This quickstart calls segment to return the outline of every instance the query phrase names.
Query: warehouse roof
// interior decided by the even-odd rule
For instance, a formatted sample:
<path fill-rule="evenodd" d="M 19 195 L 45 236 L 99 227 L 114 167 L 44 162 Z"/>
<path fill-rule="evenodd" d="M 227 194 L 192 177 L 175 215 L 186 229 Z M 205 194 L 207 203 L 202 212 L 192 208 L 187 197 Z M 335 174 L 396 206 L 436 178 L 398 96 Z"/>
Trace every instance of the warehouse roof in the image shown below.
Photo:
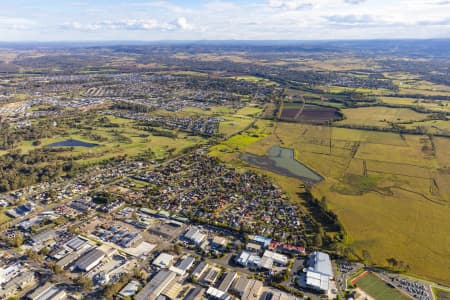
<path fill-rule="evenodd" d="M 163 268 L 167 268 L 172 262 L 174 258 L 174 256 L 167 253 L 161 253 L 158 257 L 153 260 L 152 264 L 158 267 Z"/>
<path fill-rule="evenodd" d="M 49 230 L 46 230 L 33 236 L 31 239 L 33 243 L 38 244 L 43 243 L 55 237 L 56 233 L 56 231 L 52 229 L 47 229 Z"/>
<path fill-rule="evenodd" d="M 315 251 L 310 255 L 309 260 L 309 265 L 308 270 L 311 271 L 325 275 L 331 277 L 333 277 L 332 268 L 330 258 L 328 254 L 321 252 Z"/>
<path fill-rule="evenodd" d="M 94 263 L 105 256 L 105 253 L 100 250 L 96 249 L 94 249 L 80 257 L 77 261 L 76 264 L 77 267 L 82 270 L 87 270 Z"/>
<path fill-rule="evenodd" d="M 176 265 L 176 267 L 184 271 L 188 270 L 192 265 L 195 261 L 195 258 L 191 256 L 189 256 L 185 258 L 180 262 Z"/>
<path fill-rule="evenodd" d="M 165 288 L 169 286 L 171 282 L 175 279 L 176 275 L 175 273 L 165 269 L 158 272 L 152 279 L 134 298 L 136 300 L 153 300 L 157 298 L 162 292 Z"/>
<path fill-rule="evenodd" d="M 76 251 L 77 250 L 81 249 L 88 241 L 79 237 L 75 237 L 66 243 L 67 246 L 72 249 Z"/>

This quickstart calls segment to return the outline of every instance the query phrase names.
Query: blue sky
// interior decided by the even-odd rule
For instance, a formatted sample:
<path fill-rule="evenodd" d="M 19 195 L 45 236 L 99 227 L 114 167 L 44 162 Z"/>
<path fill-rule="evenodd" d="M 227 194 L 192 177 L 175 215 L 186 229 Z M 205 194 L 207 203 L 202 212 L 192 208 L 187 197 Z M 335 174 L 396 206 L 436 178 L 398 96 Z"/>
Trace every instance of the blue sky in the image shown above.
<path fill-rule="evenodd" d="M 435 38 L 450 37 L 450 0 L 248 0 L 244 1 L 220 0 L 183 1 L 178 0 L 0 0 L 0 41 L 9 41 L 132 40 L 192 40 L 215 39 L 270 40 L 349 39 L 402 38 Z"/>

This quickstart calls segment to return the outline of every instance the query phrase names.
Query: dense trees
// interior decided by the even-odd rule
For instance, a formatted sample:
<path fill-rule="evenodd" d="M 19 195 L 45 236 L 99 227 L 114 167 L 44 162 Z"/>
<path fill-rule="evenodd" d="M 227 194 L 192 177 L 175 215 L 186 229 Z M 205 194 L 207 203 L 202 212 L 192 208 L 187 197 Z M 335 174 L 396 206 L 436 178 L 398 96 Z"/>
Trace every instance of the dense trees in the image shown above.
<path fill-rule="evenodd" d="M 36 149 L 27 154 L 21 154 L 17 151 L 11 151 L 0 157 L 0 168 L 3 172 L 0 172 L 0 192 L 18 189 L 23 187 L 42 182 L 56 179 L 62 176 L 70 175 L 80 169 L 80 167 L 75 165 L 68 157 L 54 155 L 59 150 L 55 149 Z"/>

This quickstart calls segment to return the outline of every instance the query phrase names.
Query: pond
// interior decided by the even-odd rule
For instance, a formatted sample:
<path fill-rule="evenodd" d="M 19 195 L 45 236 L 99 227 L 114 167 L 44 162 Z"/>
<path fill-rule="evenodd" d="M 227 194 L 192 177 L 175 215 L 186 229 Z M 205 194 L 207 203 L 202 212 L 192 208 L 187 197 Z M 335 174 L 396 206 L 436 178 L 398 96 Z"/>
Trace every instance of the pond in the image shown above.
<path fill-rule="evenodd" d="M 289 148 L 285 148 L 278 146 L 273 146 L 268 151 L 267 156 L 260 156 L 247 153 L 241 154 L 240 158 L 244 161 L 252 165 L 286 176 L 298 178 L 310 184 L 314 184 L 323 180 L 324 178 L 294 158 L 294 150 Z"/>
<path fill-rule="evenodd" d="M 90 147 L 95 147 L 100 146 L 97 144 L 84 142 L 82 141 L 71 139 L 69 139 L 67 140 L 46 145 L 49 147 L 87 147 L 92 148 Z"/>

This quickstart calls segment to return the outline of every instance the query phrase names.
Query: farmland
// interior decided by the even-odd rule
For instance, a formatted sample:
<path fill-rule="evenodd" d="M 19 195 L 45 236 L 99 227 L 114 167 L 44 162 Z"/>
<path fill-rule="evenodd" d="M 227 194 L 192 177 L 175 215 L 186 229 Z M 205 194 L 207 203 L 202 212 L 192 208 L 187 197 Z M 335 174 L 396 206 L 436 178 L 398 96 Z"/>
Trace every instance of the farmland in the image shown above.
<path fill-rule="evenodd" d="M 265 155 L 274 144 L 295 149 L 295 159 L 304 164 L 325 178 L 324 182 L 314 185 L 312 192 L 318 198 L 326 197 L 329 208 L 336 213 L 343 224 L 348 235 L 347 245 L 355 250 L 355 255 L 360 256 L 362 252 L 369 253 L 371 263 L 381 266 L 390 267 L 386 259 L 393 257 L 402 262 L 409 272 L 435 280 L 445 281 L 447 264 L 450 224 L 446 221 L 450 211 L 449 200 L 450 192 L 448 184 L 450 177 L 446 171 L 450 162 L 445 154 L 450 144 L 447 138 L 434 138 L 433 142 L 426 136 L 400 134 L 280 122 L 258 137 L 250 137 L 251 131 L 235 137 L 215 147 L 214 154 L 227 161 L 235 161 L 240 153 L 251 153 L 257 155 Z M 292 182 L 278 175 L 274 177 L 283 189 L 293 190 Z M 433 252 L 427 245 L 433 245 Z M 293 192 L 293 200 L 297 196 Z"/>
<path fill-rule="evenodd" d="M 323 123 L 337 119 L 340 119 L 336 109 L 334 108 L 315 105 L 299 103 L 284 103 L 281 110 L 280 119 L 284 120 L 300 122 L 317 123 Z"/>
<path fill-rule="evenodd" d="M 345 117 L 345 120 L 339 122 L 339 124 L 352 125 L 368 126 L 385 127 L 391 127 L 391 124 L 408 122 L 421 121 L 427 118 L 427 115 L 419 113 L 407 108 L 399 108 L 377 107 L 363 107 L 361 108 L 355 108 L 343 109 L 342 111 Z"/>

